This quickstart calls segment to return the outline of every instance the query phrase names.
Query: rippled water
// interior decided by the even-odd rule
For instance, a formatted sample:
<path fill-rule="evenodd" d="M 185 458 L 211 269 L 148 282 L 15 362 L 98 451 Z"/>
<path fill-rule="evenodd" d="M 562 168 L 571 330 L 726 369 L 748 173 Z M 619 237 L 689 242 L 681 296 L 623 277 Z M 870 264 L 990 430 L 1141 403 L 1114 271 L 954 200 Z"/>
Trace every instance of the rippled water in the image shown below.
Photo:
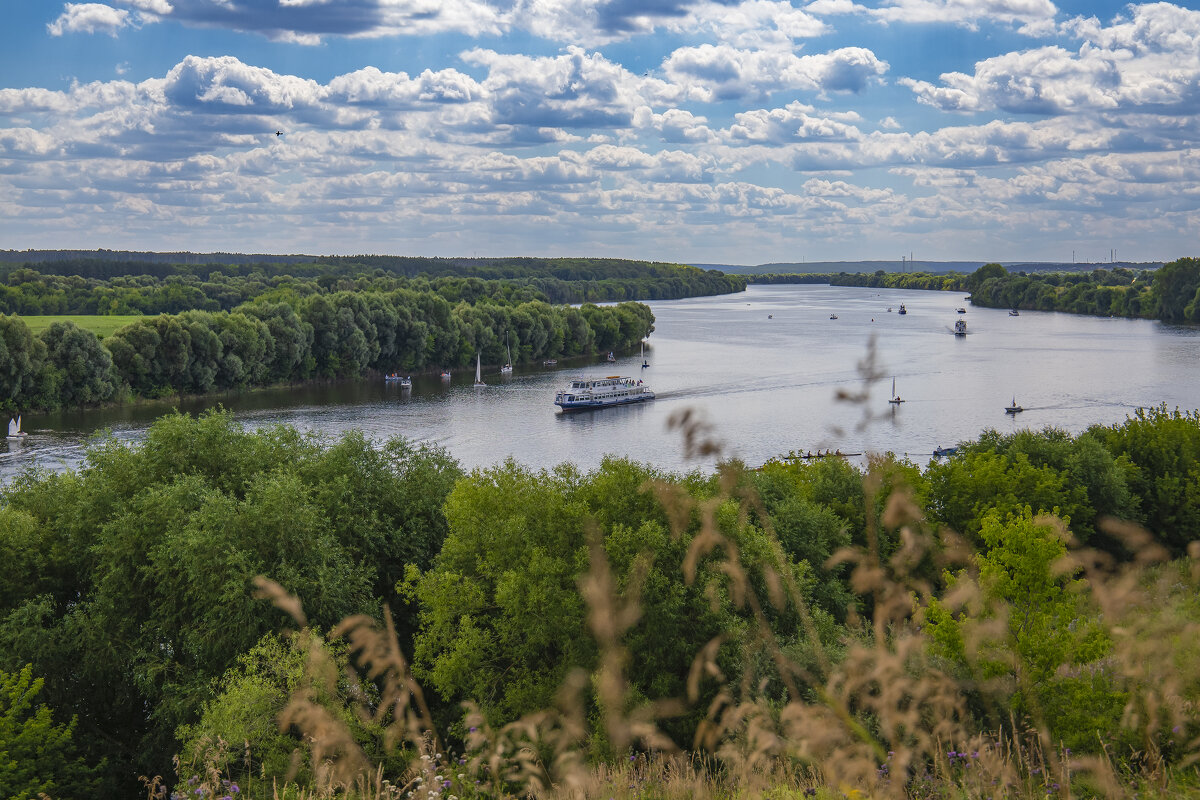
<path fill-rule="evenodd" d="M 895 291 L 822 286 L 752 286 L 743 294 L 651 303 L 657 322 L 646 353 L 652 367 L 643 370 L 636 350 L 612 364 L 596 361 L 518 367 L 512 376 L 484 373 L 487 389 L 473 389 L 473 370 L 458 371 L 447 385 L 436 376 L 415 376 L 412 393 L 372 380 L 219 398 L 248 428 L 281 423 L 334 435 L 356 428 L 379 440 L 398 435 L 441 444 L 467 467 L 488 466 L 509 457 L 543 468 L 568 460 L 589 468 L 610 452 L 673 469 L 711 466 L 711 459 L 686 461 L 680 435 L 667 429 L 669 417 L 689 407 L 706 419 L 728 453 L 755 464 L 792 450 L 840 449 L 845 452 L 894 451 L 924 463 L 934 447 L 977 437 L 982 429 L 1055 426 L 1077 432 L 1094 423 L 1119 423 L 1136 407 L 1162 404 L 1190 409 L 1200 406 L 1200 330 L 1152 322 L 1024 311 L 1012 318 L 1006 311 L 973 308 L 958 293 Z M 138 439 L 152 420 L 172 406 L 152 404 L 100 411 L 24 417 L 29 439 L 24 445 L 0 445 L 0 483 L 35 463 L 51 469 L 77 465 L 88 436 L 103 428 L 122 439 Z M 644 377 L 658 395 L 652 403 L 564 415 L 553 404 L 554 391 L 573 377 L 615 374 Z M 859 368 L 873 341 L 880 375 L 864 405 L 834 399 L 838 390 L 862 390 Z M 967 307 L 968 337 L 952 336 L 956 307 Z M 893 375 L 904 404 L 888 405 Z M 1026 410 L 1014 416 L 1003 413 L 1013 396 Z M 215 401 L 182 405 L 188 412 L 203 409 Z M 908 315 L 894 312 L 903 302 Z"/>

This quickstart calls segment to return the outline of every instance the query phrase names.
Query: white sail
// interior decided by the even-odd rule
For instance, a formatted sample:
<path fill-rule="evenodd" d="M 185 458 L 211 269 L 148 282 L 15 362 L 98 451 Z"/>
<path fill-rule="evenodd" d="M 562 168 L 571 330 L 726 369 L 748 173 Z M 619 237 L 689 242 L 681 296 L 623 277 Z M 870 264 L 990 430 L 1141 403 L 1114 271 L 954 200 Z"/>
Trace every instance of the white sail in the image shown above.
<path fill-rule="evenodd" d="M 475 387 L 482 387 L 487 385 L 482 381 L 481 372 L 481 357 L 479 353 L 477 353 L 477 363 L 475 381 Z"/>
<path fill-rule="evenodd" d="M 20 436 L 21 419 L 19 414 L 15 419 L 10 418 L 8 433 L 9 436 Z"/>

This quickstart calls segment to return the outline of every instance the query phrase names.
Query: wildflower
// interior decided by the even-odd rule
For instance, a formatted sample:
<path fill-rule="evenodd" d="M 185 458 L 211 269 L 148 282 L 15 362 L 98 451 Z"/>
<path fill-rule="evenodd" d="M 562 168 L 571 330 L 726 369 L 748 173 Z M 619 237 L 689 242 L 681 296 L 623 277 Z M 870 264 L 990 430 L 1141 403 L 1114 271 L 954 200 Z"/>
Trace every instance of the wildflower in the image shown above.
<path fill-rule="evenodd" d="M 448 780 L 443 780 L 442 784 L 443 788 L 449 788 L 451 785 L 451 781 L 447 779 Z"/>
<path fill-rule="evenodd" d="M 234 794 L 239 793 L 240 789 L 236 783 L 233 783 L 230 787 L 230 791 Z"/>
<path fill-rule="evenodd" d="M 469 728 L 469 732 L 473 733 L 477 731 L 477 729 L 474 725 Z"/>

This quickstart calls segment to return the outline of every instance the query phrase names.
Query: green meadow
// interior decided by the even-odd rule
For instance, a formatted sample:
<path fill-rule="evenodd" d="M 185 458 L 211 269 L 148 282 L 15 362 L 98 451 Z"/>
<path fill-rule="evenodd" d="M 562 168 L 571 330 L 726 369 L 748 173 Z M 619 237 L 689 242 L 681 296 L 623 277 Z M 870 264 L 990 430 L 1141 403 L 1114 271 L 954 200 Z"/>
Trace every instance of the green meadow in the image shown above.
<path fill-rule="evenodd" d="M 40 333 L 50 327 L 54 322 L 67 321 L 73 322 L 77 326 L 95 333 L 99 338 L 104 338 L 120 328 L 142 318 L 142 315 L 114 315 L 110 316 L 90 315 L 46 315 L 44 316 L 21 316 L 21 318 L 35 335 Z"/>

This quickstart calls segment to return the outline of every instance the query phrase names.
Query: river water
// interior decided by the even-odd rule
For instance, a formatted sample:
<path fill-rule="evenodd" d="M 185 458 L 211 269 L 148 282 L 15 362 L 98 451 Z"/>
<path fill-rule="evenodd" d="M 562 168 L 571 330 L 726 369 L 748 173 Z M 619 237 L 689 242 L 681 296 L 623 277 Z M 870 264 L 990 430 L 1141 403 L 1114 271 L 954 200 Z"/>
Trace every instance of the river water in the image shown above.
<path fill-rule="evenodd" d="M 668 428 L 670 418 L 687 410 L 706 423 L 725 454 L 756 465 L 776 455 L 836 448 L 848 453 L 892 451 L 924 464 L 935 447 L 976 438 L 983 429 L 1011 430 L 1055 426 L 1077 433 L 1092 424 L 1117 424 L 1136 408 L 1159 404 L 1191 410 L 1200 406 L 1200 330 L 1155 322 L 1027 311 L 1014 318 L 1006 311 L 971 307 L 959 293 L 887 290 L 809 285 L 753 286 L 741 294 L 652 303 L 657 328 L 648 341 L 646 370 L 636 350 L 610 365 L 599 358 L 561 363 L 557 366 L 519 365 L 510 377 L 485 368 L 486 389 L 473 389 L 473 371 L 461 370 L 447 383 L 434 376 L 416 376 L 411 392 L 376 380 L 261 391 L 178 405 L 194 413 L 219 402 L 248 428 L 284 424 L 332 436 L 355 428 L 380 441 L 396 435 L 442 445 L 467 468 L 489 466 L 510 457 L 538 468 L 569 461 L 589 469 L 610 453 L 676 470 L 712 467 L 714 457 L 688 458 L 679 432 Z M 0 444 L 0 484 L 33 465 L 59 470 L 80 465 L 89 438 L 103 429 L 121 440 L 139 440 L 152 420 L 176 406 L 165 404 L 142 404 L 120 408 L 24 417 L 25 444 Z M 614 375 L 642 377 L 655 391 L 658 399 L 639 405 L 562 415 L 553 404 L 554 391 L 574 377 Z M 968 323 L 968 336 L 953 336 L 953 325 L 960 317 Z M 1026 410 L 1010 416 L 1003 409 L 1014 400 Z M 902 405 L 889 405 L 893 377 Z M 837 397 L 866 391 L 859 403 Z M 873 353 L 876 368 L 863 369 Z"/>

